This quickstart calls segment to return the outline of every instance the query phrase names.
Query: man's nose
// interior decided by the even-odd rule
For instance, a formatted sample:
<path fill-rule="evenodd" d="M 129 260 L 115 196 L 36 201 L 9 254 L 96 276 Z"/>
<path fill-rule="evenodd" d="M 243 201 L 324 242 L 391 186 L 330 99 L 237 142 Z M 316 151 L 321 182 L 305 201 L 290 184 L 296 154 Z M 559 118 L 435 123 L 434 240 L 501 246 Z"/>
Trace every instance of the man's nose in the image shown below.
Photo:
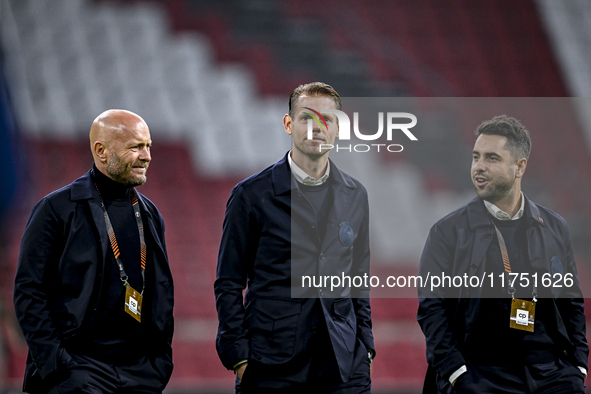
<path fill-rule="evenodd" d="M 480 159 L 473 161 L 472 169 L 476 172 L 478 173 L 483 172 L 486 170 L 486 166 L 485 165 L 484 160 Z"/>
<path fill-rule="evenodd" d="M 148 148 L 144 148 L 140 150 L 140 152 L 139 159 L 143 161 L 147 161 L 147 162 L 151 161 L 151 156 L 150 149 Z"/>

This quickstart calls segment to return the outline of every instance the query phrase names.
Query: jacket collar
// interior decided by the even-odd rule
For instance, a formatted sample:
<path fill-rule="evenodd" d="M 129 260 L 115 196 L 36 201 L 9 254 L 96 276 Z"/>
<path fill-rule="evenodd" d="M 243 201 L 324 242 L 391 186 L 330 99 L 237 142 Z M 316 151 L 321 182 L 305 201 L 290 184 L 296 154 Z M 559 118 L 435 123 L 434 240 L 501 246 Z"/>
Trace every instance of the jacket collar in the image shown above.
<path fill-rule="evenodd" d="M 99 195 L 91 175 L 91 169 L 86 174 L 79 178 L 75 180 L 72 184 L 70 197 L 72 201 L 86 200 L 91 199 L 99 199 Z"/>
<path fill-rule="evenodd" d="M 278 195 L 283 194 L 293 189 L 297 189 L 298 187 L 297 182 L 293 176 L 289 165 L 287 155 L 289 154 L 289 150 L 284 157 L 272 166 L 271 171 L 274 190 L 275 194 Z M 352 189 L 358 188 L 357 187 L 352 178 L 348 175 L 340 171 L 333 162 L 329 158 L 330 164 L 330 176 L 327 182 L 334 182 Z"/>
<path fill-rule="evenodd" d="M 70 197 L 72 201 L 91 200 L 96 200 L 98 203 L 100 200 L 100 196 L 94 182 L 91 174 L 92 170 L 89 170 L 86 174 L 79 178 L 75 180 L 72 184 Z M 140 209 L 151 217 L 150 211 L 148 210 L 142 195 L 134 189 L 136 192 L 140 206 Z"/>
<path fill-rule="evenodd" d="M 476 197 L 467 205 L 468 217 L 470 228 L 473 231 L 481 227 L 492 226 L 489 214 L 482 199 Z M 535 223 L 542 226 L 546 226 L 542 218 L 538 207 L 524 193 L 523 196 L 525 200 L 523 216 L 528 223 L 528 224 Z"/>

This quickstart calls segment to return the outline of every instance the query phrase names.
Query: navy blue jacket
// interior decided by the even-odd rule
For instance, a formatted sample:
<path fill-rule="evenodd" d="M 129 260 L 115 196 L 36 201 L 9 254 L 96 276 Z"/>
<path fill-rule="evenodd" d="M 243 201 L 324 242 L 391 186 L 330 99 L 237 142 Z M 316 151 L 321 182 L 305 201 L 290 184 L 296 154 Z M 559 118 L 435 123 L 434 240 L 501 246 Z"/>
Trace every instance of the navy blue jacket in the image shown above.
<path fill-rule="evenodd" d="M 282 160 L 236 185 L 232 192 L 227 205 L 219 254 L 215 292 L 219 323 L 216 347 L 223 365 L 230 370 L 241 360 L 255 360 L 263 365 L 288 368 L 314 351 L 309 346 L 312 335 L 309 323 L 314 304 L 319 299 L 343 381 L 347 382 L 352 371 L 355 352 L 375 349 L 371 327 L 369 289 L 362 288 L 351 294 L 350 289 L 308 288 L 294 298 L 291 291 L 292 279 L 295 289 L 302 289 L 299 277 L 292 278 L 292 265 L 299 274 L 314 275 L 369 275 L 369 218 L 367 192 L 360 183 L 341 171 L 331 162 L 329 182 L 334 201 L 328 214 L 326 235 L 321 242 L 316 231 L 318 222 L 312 207 L 302 194 L 291 172 L 286 155 Z M 293 381 L 303 381 L 306 375 L 285 376 Z M 298 199 L 298 204 L 291 205 L 294 198 Z M 244 302 L 242 293 L 247 288 Z"/>
<path fill-rule="evenodd" d="M 15 311 L 29 348 L 24 387 L 25 391 L 34 392 L 40 381 L 69 363 L 71 359 L 62 346 L 63 341 L 73 338 L 82 327 L 91 323 L 101 295 L 105 262 L 110 251 L 109 241 L 99 195 L 89 172 L 71 184 L 46 196 L 34 207 L 24 233 L 20 250 L 14 293 Z M 145 233 L 154 266 L 154 283 L 152 307 L 152 323 L 148 328 L 155 342 L 150 344 L 165 375 L 172 373 L 173 297 L 173 281 L 168 262 L 164 234 L 164 221 L 153 203 L 141 194 L 137 193 L 142 216 L 148 220 L 144 224 Z"/>
<path fill-rule="evenodd" d="M 540 281 L 538 287 L 541 296 L 552 299 L 556 326 L 552 329 L 553 340 L 557 347 L 556 351 L 574 364 L 587 368 L 589 349 L 587 344 L 584 305 L 576 269 L 571 238 L 566 221 L 559 215 L 531 201 L 524 194 L 527 246 L 532 273 L 537 272 Z M 426 337 L 428 369 L 425 387 L 432 387 L 436 372 L 445 379 L 466 362 L 461 350 L 472 334 L 472 327 L 479 313 L 480 288 L 460 287 L 451 293 L 440 289 L 431 293 L 429 288 L 419 290 L 419 300 L 418 321 Z M 481 278 L 485 271 L 487 251 L 496 235 L 482 199 L 476 198 L 469 203 L 443 218 L 432 227 L 421 257 L 419 275 L 424 277 L 445 274 L 451 276 L 475 275 Z M 543 274 L 555 274 L 556 272 L 569 273 L 573 275 L 573 286 L 542 288 L 541 279 Z"/>

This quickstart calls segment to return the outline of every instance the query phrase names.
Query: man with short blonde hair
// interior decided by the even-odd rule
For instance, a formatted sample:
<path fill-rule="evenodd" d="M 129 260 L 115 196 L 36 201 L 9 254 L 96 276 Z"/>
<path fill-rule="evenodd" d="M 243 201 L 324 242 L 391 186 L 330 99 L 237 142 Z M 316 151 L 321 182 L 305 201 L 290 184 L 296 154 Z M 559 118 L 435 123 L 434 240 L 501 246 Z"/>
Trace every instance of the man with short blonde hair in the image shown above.
<path fill-rule="evenodd" d="M 371 393 L 370 362 L 375 354 L 371 324 L 369 289 L 361 289 L 356 293 L 344 288 L 343 293 L 335 294 L 328 288 L 303 288 L 298 286 L 301 274 L 362 275 L 369 272 L 369 210 L 366 190 L 357 180 L 342 172 L 328 159 L 329 151 L 319 149 L 321 144 L 332 144 L 339 133 L 335 114 L 321 114 L 325 110 L 340 109 L 340 99 L 333 87 L 317 82 L 298 87 L 290 94 L 289 113 L 282 118 L 286 133 L 292 137 L 292 149 L 277 163 L 237 184 L 233 189 L 227 205 L 219 254 L 215 290 L 219 324 L 216 344 L 219 356 L 225 368 L 237 371 L 236 392 L 246 394 L 322 392 L 327 393 Z M 318 122 L 312 122 L 312 139 L 308 138 L 308 124 L 315 116 Z"/>

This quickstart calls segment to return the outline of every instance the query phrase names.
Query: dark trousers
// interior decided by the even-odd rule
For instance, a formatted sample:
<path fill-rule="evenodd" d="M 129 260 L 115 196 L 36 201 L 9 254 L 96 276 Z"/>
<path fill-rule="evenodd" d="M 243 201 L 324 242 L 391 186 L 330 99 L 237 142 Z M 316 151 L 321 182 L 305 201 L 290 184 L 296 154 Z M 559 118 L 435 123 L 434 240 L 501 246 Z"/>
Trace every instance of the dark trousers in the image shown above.
<path fill-rule="evenodd" d="M 496 366 L 467 364 L 467 371 L 458 378 L 453 388 L 447 380 L 438 376 L 437 385 L 440 393 L 450 394 L 454 393 L 511 394 L 585 394 L 583 375 L 579 369 L 561 358 L 551 362 L 517 366 Z"/>
<path fill-rule="evenodd" d="M 254 363 L 249 363 L 244 372 L 242 382 L 236 378 L 236 394 L 340 394 L 371 394 L 371 387 L 370 366 L 366 351 L 359 341 L 357 348 L 354 364 L 356 367 L 349 381 L 345 383 L 341 379 L 337 363 L 333 352 L 316 352 L 309 365 L 308 379 L 304 382 L 294 382 L 284 378 L 279 378 L 272 373 L 272 368 Z"/>
<path fill-rule="evenodd" d="M 72 355 L 73 361 L 49 389 L 48 394 L 68 394 L 72 393 L 95 394 L 111 393 L 116 394 L 130 394 L 134 393 L 141 394 L 161 394 L 169 378 L 164 377 L 149 357 L 142 357 L 126 366 L 108 364 L 85 356 Z"/>

